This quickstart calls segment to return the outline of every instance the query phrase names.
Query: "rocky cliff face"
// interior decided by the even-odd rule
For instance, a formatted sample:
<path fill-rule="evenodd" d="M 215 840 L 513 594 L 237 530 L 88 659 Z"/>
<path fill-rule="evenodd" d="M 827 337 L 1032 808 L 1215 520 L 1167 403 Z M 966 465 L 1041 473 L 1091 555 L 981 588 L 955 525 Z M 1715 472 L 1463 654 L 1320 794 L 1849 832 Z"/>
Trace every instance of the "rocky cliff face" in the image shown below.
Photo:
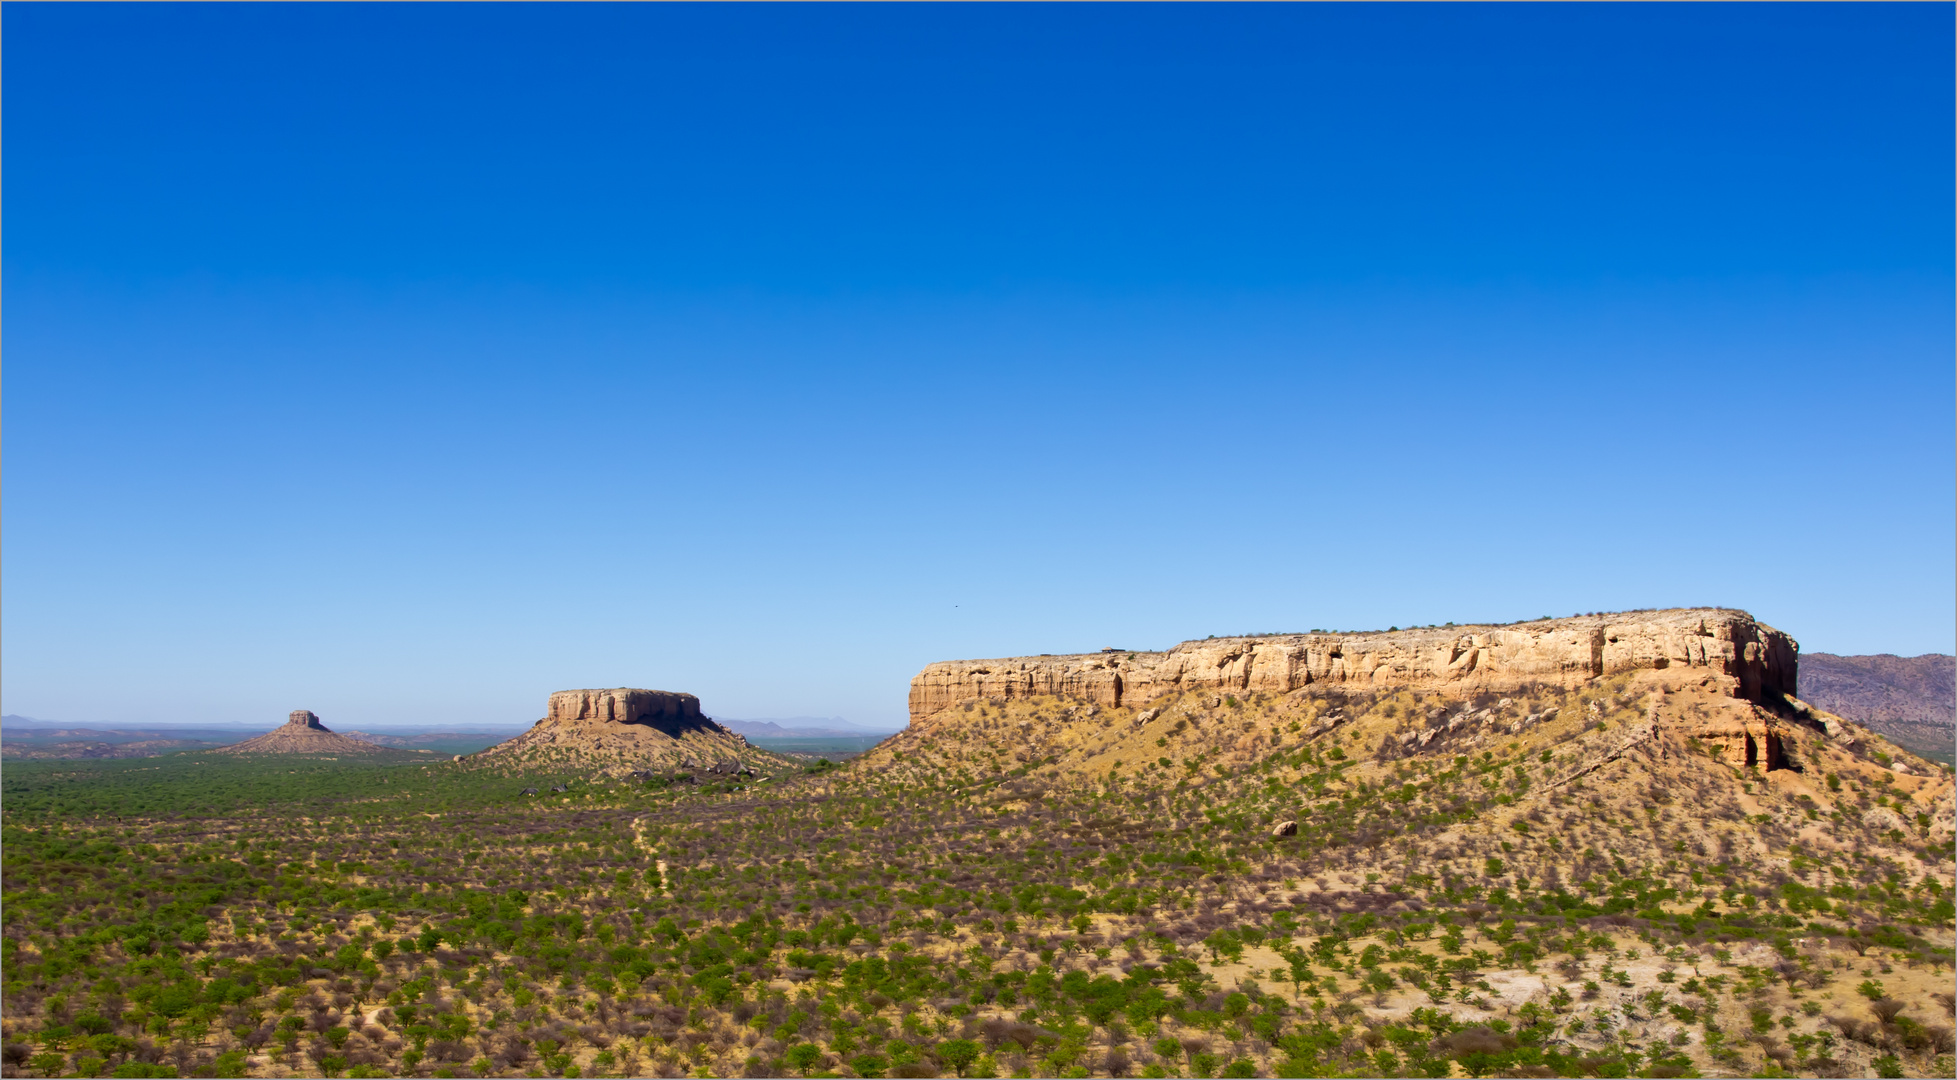
<path fill-rule="evenodd" d="M 1642 775 L 1688 775 L 1729 784 L 1741 776 L 1788 800 L 1804 795 L 1824 810 L 1851 796 L 1822 783 L 1828 775 L 1905 794 L 1930 821 L 1927 836 L 1951 833 L 1950 774 L 1852 722 L 1796 699 L 1797 644 L 1786 635 L 1734 610 L 1680 610 L 1591 616 L 1510 626 L 1356 634 L 1317 634 L 1191 641 L 1161 653 L 1121 652 L 932 664 L 911 682 L 912 725 L 850 766 L 918 784 L 937 776 L 962 785 L 1045 783 L 1129 788 L 1196 788 L 1305 755 L 1377 769 L 1395 786 L 1424 771 L 1499 756 L 1522 764 L 1545 791 Z"/>
<path fill-rule="evenodd" d="M 1669 669 L 1718 682 L 1731 696 L 1759 703 L 1795 692 L 1798 646 L 1790 637 L 1737 610 L 1684 609 L 1581 617 L 1499 627 L 1463 627 L 1351 634 L 1313 634 L 1187 641 L 1164 652 L 1119 652 L 934 663 L 912 678 L 909 711 L 914 722 L 966 700 L 1044 696 L 1074 697 L 1105 706 L 1138 705 L 1171 692 L 1200 691 L 1287 693 L 1307 688 L 1377 691 L 1402 688 L 1506 691 L 1533 684 L 1568 686 L 1626 672 Z"/>
<path fill-rule="evenodd" d="M 628 688 L 599 690 L 570 690 L 550 694 L 544 723 L 563 725 L 616 723 L 644 725 L 676 739 L 687 731 L 720 732 L 725 730 L 702 714 L 697 697 L 691 694 Z"/>

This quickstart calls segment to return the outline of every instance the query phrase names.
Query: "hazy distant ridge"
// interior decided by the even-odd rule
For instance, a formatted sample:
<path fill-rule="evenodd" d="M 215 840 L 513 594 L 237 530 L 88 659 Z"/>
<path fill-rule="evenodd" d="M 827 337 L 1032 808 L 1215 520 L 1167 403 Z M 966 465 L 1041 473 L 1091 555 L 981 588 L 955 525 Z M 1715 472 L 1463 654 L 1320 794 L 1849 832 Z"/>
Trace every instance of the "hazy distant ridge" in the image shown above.
<path fill-rule="evenodd" d="M 802 717 L 740 720 L 715 717 L 716 722 L 733 732 L 751 738 L 848 737 L 888 734 L 900 729 L 896 727 L 869 727 L 853 724 L 839 717 Z"/>
<path fill-rule="evenodd" d="M 1799 659 L 1799 697 L 1822 708 L 1865 725 L 1906 748 L 1946 761 L 1951 760 L 1957 735 L 1957 655 L 1929 654 L 1906 658 L 1890 654 L 1847 656 L 1823 653 L 1805 653 Z"/>

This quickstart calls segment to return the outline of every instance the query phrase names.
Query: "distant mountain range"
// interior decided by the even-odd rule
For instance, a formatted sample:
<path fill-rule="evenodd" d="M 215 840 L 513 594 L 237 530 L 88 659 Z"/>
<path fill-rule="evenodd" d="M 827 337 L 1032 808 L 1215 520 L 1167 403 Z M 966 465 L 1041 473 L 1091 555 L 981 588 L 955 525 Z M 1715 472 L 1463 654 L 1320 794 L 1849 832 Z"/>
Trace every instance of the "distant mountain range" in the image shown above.
<path fill-rule="evenodd" d="M 178 737 L 185 731 L 219 731 L 233 733 L 233 737 L 240 738 L 276 727 L 278 723 L 246 724 L 235 722 L 216 722 L 183 724 L 151 722 L 141 727 L 82 728 L 59 722 L 49 721 L 14 714 L 0 715 L 0 728 L 21 732 L 88 731 L 129 733 L 166 731 Z"/>
<path fill-rule="evenodd" d="M 115 744 L 164 741 L 191 742 L 219 745 L 240 741 L 256 733 L 248 728 L 178 726 L 138 728 L 102 728 L 73 727 L 9 715 L 0 719 L 0 740 L 9 745 L 51 745 L 60 742 L 78 740 Z"/>
<path fill-rule="evenodd" d="M 138 727 L 84 728 L 12 714 L 0 718 L 0 730 L 6 741 L 18 745 L 26 742 L 47 743 L 59 740 L 86 740 L 115 743 L 143 740 L 199 740 L 219 744 L 232 743 L 276 729 L 277 723 L 256 724 L 222 723 L 183 725 L 150 723 Z M 462 742 L 490 745 L 528 730 L 529 725 L 500 725 L 482 724 L 465 731 L 451 726 L 423 725 L 365 725 L 360 729 L 344 729 L 345 735 L 377 745 L 402 748 Z M 901 729 L 896 726 L 879 727 L 856 724 L 839 717 L 790 717 L 749 719 L 714 718 L 730 731 L 752 738 L 822 738 L 883 736 Z"/>
<path fill-rule="evenodd" d="M 218 742 L 178 738 L 174 739 L 146 739 L 122 741 L 90 740 L 28 740 L 10 739 L 0 746 L 0 756 L 10 760 L 101 759 L 148 757 L 184 750 L 208 750 L 224 745 Z"/>
<path fill-rule="evenodd" d="M 1950 762 L 1957 747 L 1957 656 L 1934 654 L 1905 658 L 1889 654 L 1846 656 L 1823 653 L 1802 653 L 1799 658 L 1798 693 L 1803 700 L 1866 726 L 1908 750 L 1942 761 Z"/>
<path fill-rule="evenodd" d="M 732 732 L 751 738 L 793 738 L 883 736 L 900 729 L 896 727 L 868 727 L 851 723 L 839 717 L 801 717 L 766 719 L 733 719 L 715 717 L 715 721 Z"/>
<path fill-rule="evenodd" d="M 280 726 L 280 722 L 255 723 L 221 722 L 190 724 L 151 723 L 140 727 L 83 728 L 12 714 L 0 716 L 0 729 L 15 737 L 31 734 L 35 737 L 71 735 L 76 738 L 98 738 L 111 735 L 132 737 L 199 738 L 221 741 L 237 741 L 270 731 Z M 478 724 L 465 731 L 450 725 L 368 725 L 370 734 L 379 739 L 399 738 L 422 742 L 485 735 L 500 739 L 509 737 L 528 729 L 529 724 Z M 416 737 L 434 735 L 434 740 Z"/>
<path fill-rule="evenodd" d="M 375 745 L 398 748 L 412 748 L 457 742 L 480 742 L 486 746 L 502 741 L 509 736 L 507 731 L 465 731 L 445 730 L 403 735 L 355 730 L 348 730 L 342 733 L 349 737 Z"/>

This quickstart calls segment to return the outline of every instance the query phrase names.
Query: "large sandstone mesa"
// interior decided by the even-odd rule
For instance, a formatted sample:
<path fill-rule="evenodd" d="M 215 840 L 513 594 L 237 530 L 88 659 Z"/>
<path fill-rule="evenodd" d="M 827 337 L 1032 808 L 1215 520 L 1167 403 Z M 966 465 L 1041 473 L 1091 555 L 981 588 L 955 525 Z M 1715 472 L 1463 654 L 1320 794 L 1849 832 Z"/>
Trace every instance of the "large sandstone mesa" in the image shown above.
<path fill-rule="evenodd" d="M 1083 699 L 1104 706 L 1135 706 L 1171 692 L 1201 690 L 1283 693 L 1306 689 L 1376 691 L 1400 688 L 1500 692 L 1535 684 L 1570 686 L 1623 672 L 1672 670 L 1677 682 L 1716 679 L 1736 699 L 1771 702 L 1795 692 L 1798 646 L 1788 635 L 1758 622 L 1745 612 L 1720 609 L 1682 609 L 1575 617 L 1508 626 L 1474 626 L 1350 634 L 1324 633 L 1187 641 L 1164 652 L 1105 651 L 1094 654 L 942 662 L 928 665 L 911 682 L 909 704 L 913 724 L 963 700 L 1051 695 Z"/>
<path fill-rule="evenodd" d="M 315 714 L 308 710 L 292 710 L 285 725 L 263 735 L 213 751 L 228 754 L 278 754 L 282 753 L 371 755 L 389 753 L 385 749 L 351 737 L 335 733 L 323 725 Z"/>
<path fill-rule="evenodd" d="M 562 690 L 549 695 L 546 715 L 523 734 L 466 758 L 478 762 L 563 759 L 616 768 L 660 767 L 678 769 L 739 761 L 754 756 L 743 736 L 730 732 L 703 714 L 696 695 L 635 688 Z"/>
<path fill-rule="evenodd" d="M 925 736 L 955 707 L 968 702 L 1051 697 L 1129 711 L 1141 711 L 1151 702 L 1207 700 L 1214 706 L 1232 695 L 1284 698 L 1294 709 L 1341 700 L 1411 691 L 1438 701 L 1511 694 L 1531 700 L 1544 688 L 1572 689 L 1617 676 L 1631 677 L 1647 691 L 1674 694 L 1661 719 L 1668 735 L 1736 767 L 1789 768 L 1791 735 L 1803 728 L 1851 748 L 1872 738 L 1868 732 L 1797 701 L 1798 645 L 1790 636 L 1734 609 L 1677 609 L 1589 615 L 1502 626 L 1468 626 L 1359 633 L 1319 633 L 1195 640 L 1159 653 L 1108 649 L 1099 653 L 934 663 L 913 678 L 910 690 L 912 729 Z M 1426 732 L 1408 728 L 1398 734 L 1426 750 L 1438 746 Z"/>
<path fill-rule="evenodd" d="M 1832 812 L 1874 822 L 1847 840 L 1905 857 L 1916 839 L 1940 840 L 1957 832 L 1957 799 L 1949 769 L 1915 756 L 1865 728 L 1796 698 L 1799 652 L 1793 639 L 1737 610 L 1696 609 L 1608 614 L 1520 624 L 1346 634 L 1298 634 L 1191 641 L 1162 652 L 1126 651 L 931 664 L 911 682 L 911 726 L 850 765 L 904 783 L 990 784 L 1013 791 L 1050 783 L 1099 790 L 1183 790 L 1259 776 L 1297 789 L 1310 761 L 1350 763 L 1349 781 L 1413 793 L 1408 777 L 1475 758 L 1511 762 L 1532 815 L 1550 794 L 1584 785 L 1640 792 L 1653 783 L 1735 784 L 1753 816 L 1778 807 L 1786 826 L 1813 830 Z M 1886 816 L 1868 809 L 1869 791 L 1883 790 L 1899 809 Z"/>
<path fill-rule="evenodd" d="M 725 731 L 701 712 L 696 695 L 643 689 L 620 688 L 603 690 L 561 690 L 550 695 L 544 722 L 556 724 L 574 724 L 584 721 L 603 723 L 642 724 L 675 738 L 689 731 L 717 732 Z"/>

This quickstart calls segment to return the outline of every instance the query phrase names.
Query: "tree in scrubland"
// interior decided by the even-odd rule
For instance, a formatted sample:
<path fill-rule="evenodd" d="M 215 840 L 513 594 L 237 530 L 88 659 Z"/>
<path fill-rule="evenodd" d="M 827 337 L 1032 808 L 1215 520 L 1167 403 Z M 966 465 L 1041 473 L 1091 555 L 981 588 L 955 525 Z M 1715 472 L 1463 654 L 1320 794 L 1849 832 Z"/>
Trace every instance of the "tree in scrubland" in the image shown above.
<path fill-rule="evenodd" d="M 806 1076 L 821 1057 L 821 1048 L 812 1043 L 800 1043 L 789 1048 L 784 1055 L 784 1060 L 789 1066 Z"/>
<path fill-rule="evenodd" d="M 979 1043 L 972 1040 L 960 1038 L 947 1040 L 938 1044 L 936 1054 L 940 1061 L 952 1068 L 957 1076 L 963 1077 L 966 1071 L 979 1057 L 984 1050 Z"/>

